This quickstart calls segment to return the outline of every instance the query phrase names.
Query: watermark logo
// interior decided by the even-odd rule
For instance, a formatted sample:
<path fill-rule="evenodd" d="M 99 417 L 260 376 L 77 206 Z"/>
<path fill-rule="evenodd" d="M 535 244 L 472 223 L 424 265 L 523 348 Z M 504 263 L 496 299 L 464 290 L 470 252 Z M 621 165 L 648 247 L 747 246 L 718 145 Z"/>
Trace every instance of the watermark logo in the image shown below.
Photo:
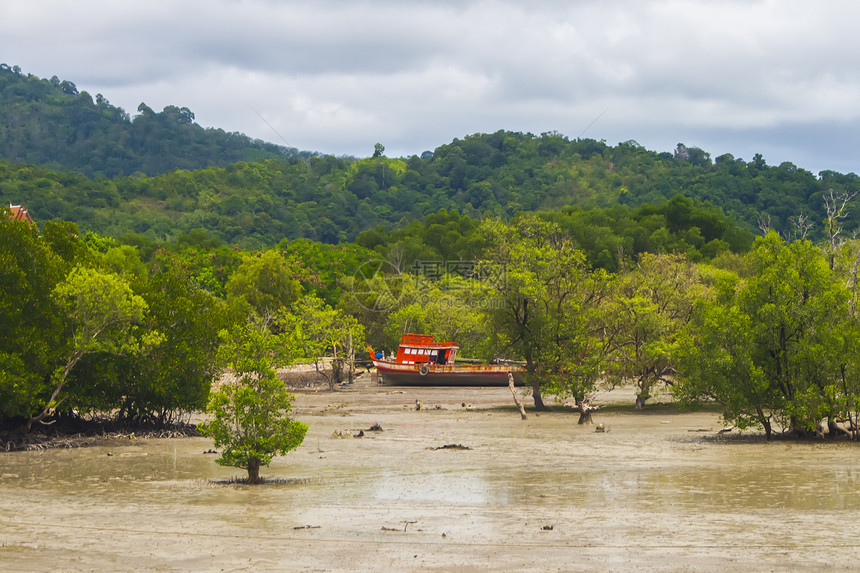
<path fill-rule="evenodd" d="M 357 303 L 364 309 L 377 312 L 383 312 L 394 308 L 403 296 L 404 284 L 408 277 L 402 274 L 390 262 L 382 260 L 371 260 L 361 265 L 354 274 L 352 294 Z"/>
<path fill-rule="evenodd" d="M 507 272 L 504 264 L 481 262 L 464 260 L 444 261 L 420 260 L 414 263 L 411 270 L 413 275 L 438 284 L 444 289 L 449 290 L 464 288 L 467 283 L 455 279 L 470 279 L 473 283 L 478 283 L 485 288 L 491 288 L 499 291 L 504 290 L 507 283 Z"/>
<path fill-rule="evenodd" d="M 444 308 L 469 309 L 480 309 L 503 308 L 504 300 L 499 297 L 489 296 L 489 293 L 504 291 L 507 284 L 506 267 L 502 264 L 490 264 L 459 260 L 451 261 L 419 260 L 412 265 L 409 273 L 401 273 L 390 261 L 374 260 L 363 264 L 353 276 L 352 295 L 358 305 L 367 310 L 378 312 L 385 312 L 398 306 L 406 294 L 417 303 L 426 305 L 435 302 Z M 434 300 L 440 291 L 444 293 L 459 291 L 462 296 Z M 477 292 L 485 293 L 478 296 Z"/>

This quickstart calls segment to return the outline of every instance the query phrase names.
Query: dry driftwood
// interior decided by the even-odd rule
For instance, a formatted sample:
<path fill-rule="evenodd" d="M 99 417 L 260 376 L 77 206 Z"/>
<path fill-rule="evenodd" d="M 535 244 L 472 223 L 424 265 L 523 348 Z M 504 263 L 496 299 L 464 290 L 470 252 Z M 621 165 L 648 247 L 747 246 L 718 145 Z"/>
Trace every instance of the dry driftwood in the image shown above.
<path fill-rule="evenodd" d="M 514 401 L 518 408 L 520 412 L 522 420 L 526 420 L 527 416 L 523 405 L 518 396 L 515 387 L 513 374 L 509 372 L 508 375 L 508 384 L 513 396 Z"/>

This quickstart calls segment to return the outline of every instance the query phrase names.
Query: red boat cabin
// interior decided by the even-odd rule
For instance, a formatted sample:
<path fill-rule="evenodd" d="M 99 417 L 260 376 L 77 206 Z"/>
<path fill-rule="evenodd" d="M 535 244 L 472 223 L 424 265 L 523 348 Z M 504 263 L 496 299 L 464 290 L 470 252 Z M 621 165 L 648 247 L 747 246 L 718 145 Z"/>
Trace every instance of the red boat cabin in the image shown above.
<path fill-rule="evenodd" d="M 454 363 L 459 345 L 455 342 L 433 342 L 433 335 L 414 334 L 404 333 L 401 338 L 395 362 L 402 364 L 432 364 L 445 365 Z"/>

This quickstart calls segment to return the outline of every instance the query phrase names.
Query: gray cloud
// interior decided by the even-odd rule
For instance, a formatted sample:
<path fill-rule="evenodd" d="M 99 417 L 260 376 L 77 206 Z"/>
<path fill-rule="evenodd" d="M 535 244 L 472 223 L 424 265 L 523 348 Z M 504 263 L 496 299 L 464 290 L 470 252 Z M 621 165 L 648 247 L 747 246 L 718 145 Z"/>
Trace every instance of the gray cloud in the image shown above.
<path fill-rule="evenodd" d="M 853 30 L 860 9 L 853 2 L 784 0 L 706 2 L 698 1 L 541 2 L 535 6 L 515 1 L 320 2 L 228 1 L 70 2 L 7 0 L 0 4 L 0 22 L 4 22 L 1 60 L 43 77 L 57 75 L 134 113 L 141 100 L 157 110 L 166 105 L 189 106 L 200 123 L 298 147 L 338 154 L 368 155 L 379 140 L 391 155 L 416 154 L 472 132 L 508 129 L 537 133 L 550 130 L 607 140 L 611 144 L 631 139 L 658 151 L 671 150 L 678 141 L 704 148 L 715 156 L 727 152 L 747 158 L 760 151 L 771 164 L 789 160 L 809 170 L 858 171 L 854 130 L 860 118 L 860 69 L 853 62 L 860 40 Z"/>

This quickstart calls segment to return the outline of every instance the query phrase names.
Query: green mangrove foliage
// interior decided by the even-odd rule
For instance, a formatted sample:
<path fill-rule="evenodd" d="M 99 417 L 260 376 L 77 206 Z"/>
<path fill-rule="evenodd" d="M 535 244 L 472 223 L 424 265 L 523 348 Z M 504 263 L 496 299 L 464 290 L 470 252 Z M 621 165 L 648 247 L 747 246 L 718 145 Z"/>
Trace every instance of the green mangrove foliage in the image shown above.
<path fill-rule="evenodd" d="M 266 324 L 251 323 L 220 332 L 222 342 L 218 358 L 234 375 L 232 380 L 225 383 L 212 395 L 206 410 L 212 415 L 212 420 L 200 426 L 202 433 L 213 438 L 215 447 L 222 449 L 217 464 L 247 469 L 249 484 L 260 483 L 260 466 L 268 466 L 274 455 L 284 455 L 300 446 L 308 429 L 307 425 L 289 418 L 293 397 L 277 377 L 272 365 L 288 362 L 290 357 L 284 356 L 281 337 L 272 334 Z"/>
<path fill-rule="evenodd" d="M 616 277 L 602 311 L 602 342 L 607 359 L 604 365 L 605 380 L 611 385 L 634 382 L 637 389 L 636 404 L 637 409 L 643 408 L 646 401 L 664 384 L 671 383 L 677 370 L 671 355 L 671 345 L 678 331 L 688 322 L 695 302 L 707 298 L 708 294 L 700 279 L 698 266 L 681 254 L 661 255 L 644 254 L 634 268 Z"/>
<path fill-rule="evenodd" d="M 442 211 L 422 222 L 408 224 L 425 247 L 411 264 L 386 259 L 408 236 L 380 230 L 377 243 L 331 245 L 299 238 L 259 252 L 224 246 L 204 233 L 191 233 L 179 241 L 151 247 L 90 232 L 81 236 L 72 222 L 46 222 L 41 228 L 0 216 L 0 421 L 6 428 L 49 421 L 63 415 L 109 414 L 130 422 L 168 423 L 209 403 L 210 386 L 224 364 L 213 359 L 226 342 L 216 332 L 244 332 L 249 323 L 264 324 L 286 353 L 268 357 L 270 369 L 299 359 L 317 364 L 335 388 L 367 342 L 376 349 L 394 350 L 401 332 L 420 332 L 461 343 L 464 357 L 523 363 L 536 407 L 543 407 L 546 395 L 575 401 L 584 415 L 595 389 L 621 384 L 636 385 L 638 407 L 668 386 L 683 403 L 710 401 L 722 408 L 725 421 L 740 428 L 761 427 L 769 437 L 776 432 L 860 435 L 857 420 L 860 364 L 856 361 L 859 247 L 856 241 L 829 240 L 821 248 L 808 241 L 787 242 L 775 233 L 757 239 L 748 253 L 712 229 L 720 227 L 716 211 L 681 198 L 657 208 L 521 214 L 508 220 L 491 217 L 478 221 L 455 211 Z M 583 220 L 592 229 L 600 220 L 619 233 L 613 270 L 595 262 L 576 238 Z M 637 252 L 637 240 L 668 237 L 655 252 Z M 473 259 L 453 259 L 446 236 L 476 255 Z M 270 375 L 250 370 L 244 387 Z M 704 253 L 713 241 L 730 244 Z"/>
<path fill-rule="evenodd" d="M 292 351 L 296 358 L 313 363 L 317 372 L 328 378 L 330 391 L 335 389 L 335 384 L 341 381 L 342 375 L 345 371 L 351 383 L 354 377 L 356 352 L 363 350 L 365 342 L 364 328 L 355 318 L 342 310 L 331 307 L 314 294 L 307 294 L 289 308 L 282 306 L 276 318 L 277 328 L 283 332 L 284 342 Z M 323 362 L 327 357 L 329 364 Z"/>
<path fill-rule="evenodd" d="M 810 435 L 827 429 L 832 434 L 848 432 L 857 437 L 858 396 L 860 377 L 856 355 L 859 334 L 853 292 L 853 276 L 849 281 L 830 269 L 825 251 L 804 240 L 786 245 L 774 232 L 758 240 L 749 255 L 752 276 L 722 281 L 715 298 L 697 300 L 691 320 L 678 338 L 676 352 L 679 363 L 679 378 L 674 394 L 685 401 L 713 400 L 721 406 L 726 421 L 740 428 L 762 427 L 768 439 L 777 428 L 799 435 Z"/>
<path fill-rule="evenodd" d="M 492 284 L 493 294 L 501 302 L 488 308 L 488 323 L 501 348 L 524 362 L 535 405 L 539 409 L 544 407 L 542 395 L 545 388 L 556 394 L 569 394 L 580 400 L 595 387 L 599 377 L 600 361 L 596 345 L 590 343 L 595 331 L 596 313 L 606 292 L 607 276 L 602 270 L 589 272 L 582 252 L 554 225 L 534 216 L 523 215 L 510 223 L 486 220 L 483 228 L 489 247 L 479 267 L 485 275 L 499 277 Z"/>
<path fill-rule="evenodd" d="M 147 274 L 131 247 L 110 247 L 105 254 L 90 249 L 72 225 L 47 223 L 43 232 L 23 222 L 14 222 L 0 211 L 0 280 L 3 288 L 0 297 L 0 339 L 3 356 L 0 367 L 0 424 L 29 426 L 72 412 L 85 413 L 117 412 L 120 418 L 166 422 L 184 411 L 198 410 L 205 405 L 214 371 L 211 366 L 217 346 L 213 329 L 224 315 L 223 304 L 205 292 L 193 288 L 187 279 L 162 260 Z"/>

